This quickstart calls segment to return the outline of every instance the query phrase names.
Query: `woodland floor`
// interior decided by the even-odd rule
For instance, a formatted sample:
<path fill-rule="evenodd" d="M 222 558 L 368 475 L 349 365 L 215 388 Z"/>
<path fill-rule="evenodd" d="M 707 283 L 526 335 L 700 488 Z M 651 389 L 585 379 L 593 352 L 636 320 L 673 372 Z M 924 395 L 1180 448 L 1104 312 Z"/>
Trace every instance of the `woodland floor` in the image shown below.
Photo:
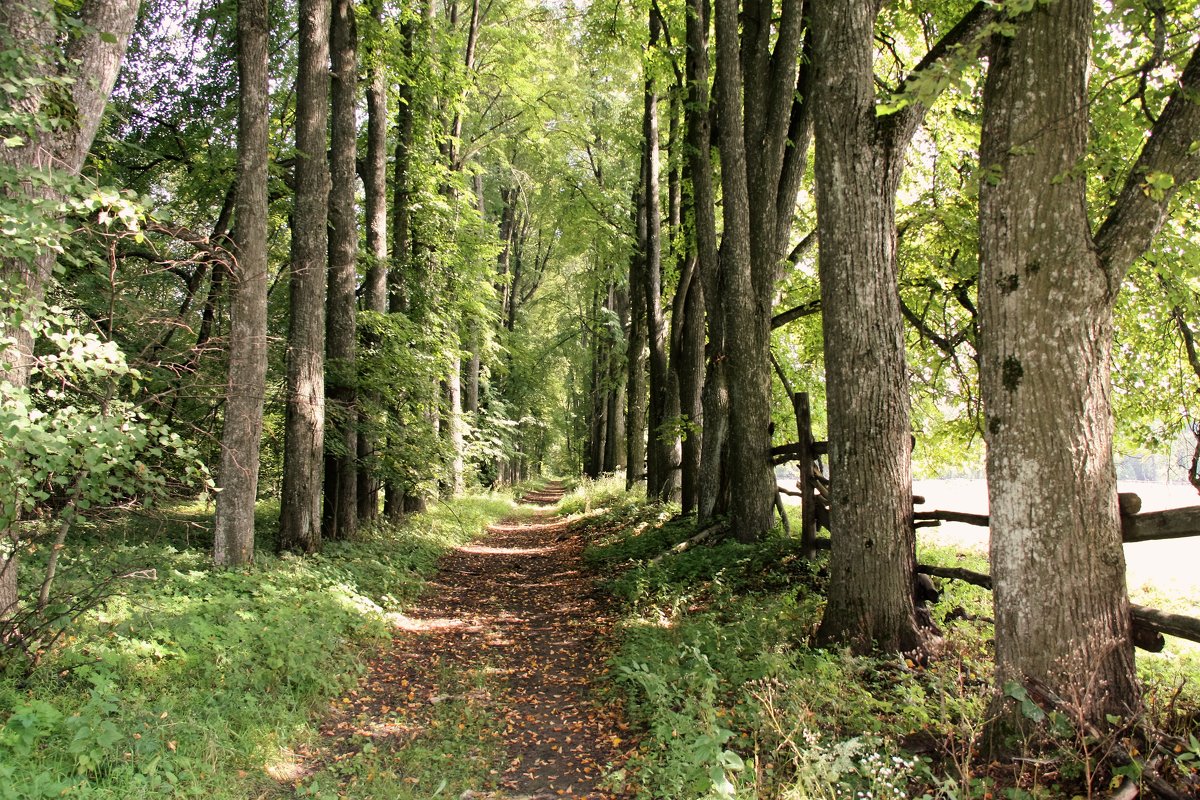
<path fill-rule="evenodd" d="M 354 751 L 367 736 L 381 749 L 399 749 L 420 738 L 433 718 L 437 704 L 457 699 L 482 708 L 493 723 L 475 754 L 503 754 L 501 762 L 485 765 L 488 784 L 461 796 L 479 798 L 615 798 L 623 796 L 599 785 L 607 773 L 619 766 L 632 744 L 618 708 L 598 695 L 596 683 L 603 676 L 613 617 L 582 561 L 583 535 L 548 508 L 563 496 L 560 484 L 524 496 L 523 503 L 539 507 L 524 515 L 490 526 L 487 536 L 445 555 L 416 608 L 393 618 L 395 633 L 389 646 L 376 655 L 358 689 L 343 700 L 323 726 L 322 760 L 336 759 Z"/>

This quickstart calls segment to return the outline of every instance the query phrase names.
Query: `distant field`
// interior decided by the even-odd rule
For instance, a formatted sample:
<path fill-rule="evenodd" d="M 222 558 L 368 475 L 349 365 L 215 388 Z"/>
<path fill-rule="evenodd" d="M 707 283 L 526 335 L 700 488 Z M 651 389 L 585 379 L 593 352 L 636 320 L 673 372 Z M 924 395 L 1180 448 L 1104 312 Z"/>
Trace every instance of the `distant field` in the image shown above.
<path fill-rule="evenodd" d="M 1200 537 L 1185 539 L 1127 544 L 1125 550 L 1130 591 L 1136 602 L 1139 596 L 1164 595 L 1200 607 Z M 987 513 L 988 505 L 986 483 L 982 480 L 956 479 L 952 480 L 926 480 L 914 482 L 914 494 L 924 496 L 927 503 L 919 508 Z M 1120 481 L 1119 491 L 1137 493 L 1143 501 L 1143 512 L 1200 504 L 1200 496 L 1189 485 L 1126 481 Z M 921 541 L 987 553 L 988 533 L 986 529 L 958 523 L 948 523 L 936 528 L 920 529 L 919 536 Z"/>

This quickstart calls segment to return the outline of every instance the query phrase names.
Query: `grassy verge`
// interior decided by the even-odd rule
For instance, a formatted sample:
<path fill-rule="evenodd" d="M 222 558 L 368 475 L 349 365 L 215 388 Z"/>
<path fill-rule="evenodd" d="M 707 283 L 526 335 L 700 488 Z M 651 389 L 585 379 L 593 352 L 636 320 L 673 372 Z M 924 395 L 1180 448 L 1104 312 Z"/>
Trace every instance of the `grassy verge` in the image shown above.
<path fill-rule="evenodd" d="M 489 678 L 485 670 L 474 670 L 467 674 L 444 672 L 436 682 L 451 695 L 446 701 L 431 705 L 419 719 L 404 711 L 396 710 L 394 716 L 364 720 L 355 735 L 341 742 L 337 754 L 326 753 L 319 767 L 297 782 L 296 796 L 323 800 L 413 800 L 418 798 L 471 796 L 472 792 L 493 787 L 496 777 L 494 767 L 502 761 L 501 727 L 487 701 Z"/>
<path fill-rule="evenodd" d="M 28 679 L 13 666 L 0 681 L 0 798 L 94 797 L 99 798 L 181 797 L 242 798 L 271 795 L 281 787 L 277 771 L 290 752 L 315 740 L 314 712 L 357 681 L 368 649 L 388 634 L 383 614 L 409 605 L 444 551 L 479 534 L 489 522 L 513 510 L 510 499 L 480 495 L 436 506 L 431 512 L 397 524 L 376 524 L 354 541 L 330 543 L 322 555 L 304 558 L 273 555 L 273 508 L 262 508 L 255 567 L 245 570 L 213 570 L 209 562 L 209 509 L 180 507 L 156 519 L 134 519 L 92 530 L 63 553 L 57 587 L 66 595 L 78 593 L 111 574 L 153 569 L 154 579 L 122 582 L 120 592 L 84 616 Z M 26 573 L 36 574 L 36 557 Z"/>
<path fill-rule="evenodd" d="M 614 660 L 614 690 L 622 695 L 643 739 L 628 772 L 647 798 L 708 798 L 1061 798 L 1084 792 L 1083 776 L 1097 770 L 1093 755 L 1069 735 L 1044 743 L 1038 758 L 997 768 L 976 758 L 991 689 L 992 659 L 991 601 L 988 592 L 951 581 L 941 582 L 942 599 L 931 611 L 947 638 L 947 654 L 924 669 L 894 657 L 865 658 L 809 645 L 825 605 L 823 561 L 804 561 L 795 540 L 778 532 L 755 546 L 726 541 L 662 555 L 695 532 L 690 520 L 671 521 L 674 511 L 599 492 L 578 501 L 594 537 L 586 557 L 611 579 L 606 584 L 625 609 L 619 632 L 621 646 Z M 1155 721 L 1183 732 L 1200 710 L 1200 663 L 1177 657 L 1165 672 L 1155 659 L 1143 659 Z M 986 563 L 947 549 L 926 549 L 921 560 L 986 570 Z M 1178 688 L 1169 697 L 1172 708 L 1153 707 L 1162 687 Z"/>

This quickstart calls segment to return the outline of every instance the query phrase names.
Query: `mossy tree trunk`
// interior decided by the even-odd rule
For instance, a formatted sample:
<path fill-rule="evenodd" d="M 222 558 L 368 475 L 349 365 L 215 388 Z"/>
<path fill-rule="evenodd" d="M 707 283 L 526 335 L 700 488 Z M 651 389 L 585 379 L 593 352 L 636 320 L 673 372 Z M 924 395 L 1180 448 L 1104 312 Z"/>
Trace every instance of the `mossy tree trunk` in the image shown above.
<path fill-rule="evenodd" d="M 1194 51 L 1175 91 L 1156 121 L 1122 190 L 1094 236 L 1088 212 L 1086 163 L 1090 120 L 1088 75 L 1092 38 L 1092 4 L 1083 0 L 1058 0 L 1013 18 L 1013 37 L 997 38 L 985 88 L 981 150 L 980 237 L 981 386 L 985 408 L 992 543 L 991 564 L 996 610 L 997 685 L 1039 679 L 1093 723 L 1104 725 L 1106 714 L 1128 715 L 1139 710 L 1112 447 L 1113 425 L 1110 382 L 1114 304 L 1126 272 L 1161 227 L 1173 194 L 1200 174 L 1200 155 L 1193 144 L 1200 125 L 1200 48 Z M 1010 710 L 995 717 L 994 734 L 1021 720 Z M 1153 190 L 1147 179 L 1165 175 L 1161 190 Z"/>

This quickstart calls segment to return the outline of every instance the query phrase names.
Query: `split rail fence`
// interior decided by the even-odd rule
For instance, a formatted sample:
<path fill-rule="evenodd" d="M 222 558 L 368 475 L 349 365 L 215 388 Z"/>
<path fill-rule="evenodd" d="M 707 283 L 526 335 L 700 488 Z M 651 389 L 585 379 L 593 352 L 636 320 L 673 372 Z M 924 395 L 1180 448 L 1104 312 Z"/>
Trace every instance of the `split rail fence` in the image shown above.
<path fill-rule="evenodd" d="M 821 545 L 817 536 L 817 528 L 829 529 L 830 501 L 830 483 L 824 472 L 821 458 L 828 453 L 828 442 L 813 440 L 811 428 L 811 409 L 808 393 L 796 392 L 791 395 L 797 423 L 798 442 L 772 448 L 772 460 L 777 465 L 794 461 L 800 466 L 795 490 L 780 488 L 781 494 L 798 497 L 801 504 L 801 538 L 805 549 L 811 556 Z M 1200 536 L 1200 506 L 1141 513 L 1141 500 L 1136 494 L 1122 493 L 1119 497 L 1123 542 L 1129 543 L 1195 537 Z M 1159 653 L 1165 646 L 1164 634 L 1200 643 L 1200 619 L 1133 604 L 1131 611 L 1134 645 L 1145 650 Z M 988 515 L 943 510 L 913 511 L 914 527 L 937 526 L 944 522 L 962 523 L 983 527 L 989 527 Z M 989 575 L 961 568 L 918 564 L 917 572 L 930 576 L 961 581 L 991 590 L 992 582 Z M 914 504 L 924 504 L 924 498 L 914 496 Z"/>

